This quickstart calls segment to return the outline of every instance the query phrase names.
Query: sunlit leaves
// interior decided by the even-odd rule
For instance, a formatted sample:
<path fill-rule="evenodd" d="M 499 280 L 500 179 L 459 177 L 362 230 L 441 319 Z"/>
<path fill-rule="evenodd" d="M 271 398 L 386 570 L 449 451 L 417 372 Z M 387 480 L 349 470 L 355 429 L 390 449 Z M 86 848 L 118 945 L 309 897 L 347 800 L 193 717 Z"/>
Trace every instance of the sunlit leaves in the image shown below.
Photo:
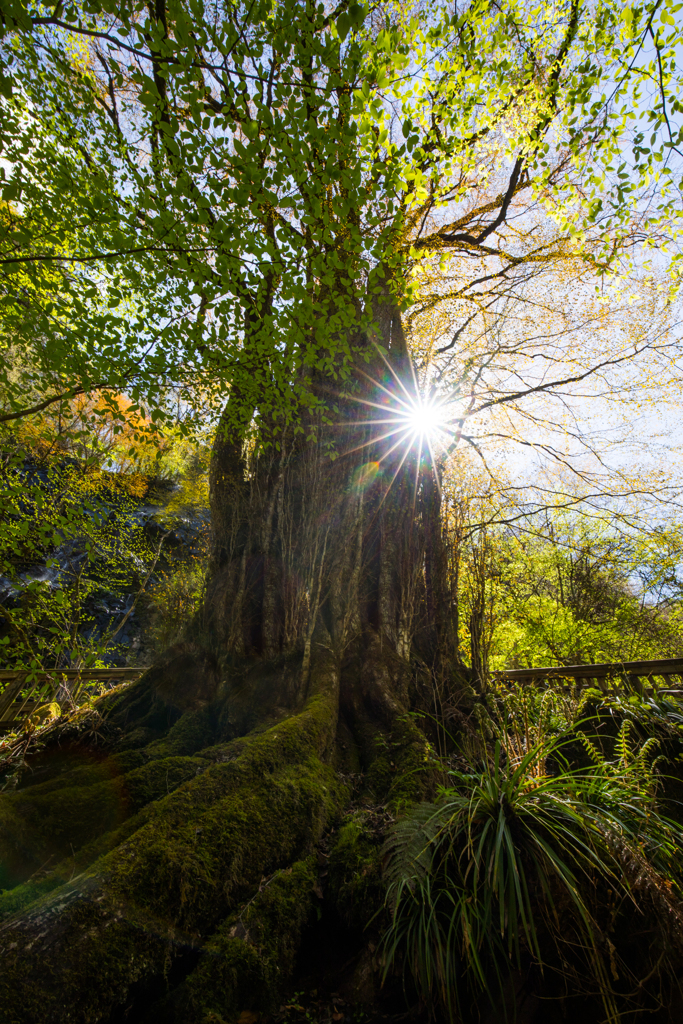
<path fill-rule="evenodd" d="M 268 2 L 213 8 L 196 1 L 169 5 L 159 20 L 142 4 L 87 3 L 53 19 L 35 10 L 33 23 L 7 22 L 4 59 L 21 72 L 22 90 L 2 107 L 7 133 L 5 199 L 17 206 L 5 256 L 22 251 L 21 269 L 5 263 L 7 296 L 25 284 L 40 327 L 42 369 L 59 364 L 73 387 L 107 383 L 163 408 L 161 384 L 185 379 L 223 399 L 248 364 L 243 401 L 266 418 L 293 417 L 317 402 L 310 369 L 337 380 L 349 373 L 370 314 L 377 267 L 390 269 L 396 300 L 406 305 L 414 298 L 405 276 L 412 262 L 447 245 L 501 244 L 493 225 L 506 191 L 529 190 L 570 234 L 600 225 L 604 233 L 603 261 L 611 262 L 635 203 L 655 203 L 642 222 L 660 224 L 671 208 L 662 101 L 648 92 L 634 141 L 635 167 L 620 153 L 629 102 L 646 82 L 646 64 L 628 65 L 630 51 L 653 30 L 666 102 L 676 111 L 675 6 L 581 9 L 569 2 L 546 5 L 508 3 L 501 8 L 479 0 L 454 15 L 451 6 L 426 11 L 402 5 L 379 12 L 351 2 L 335 8 Z M 7 332 L 31 345 L 17 301 Z"/>

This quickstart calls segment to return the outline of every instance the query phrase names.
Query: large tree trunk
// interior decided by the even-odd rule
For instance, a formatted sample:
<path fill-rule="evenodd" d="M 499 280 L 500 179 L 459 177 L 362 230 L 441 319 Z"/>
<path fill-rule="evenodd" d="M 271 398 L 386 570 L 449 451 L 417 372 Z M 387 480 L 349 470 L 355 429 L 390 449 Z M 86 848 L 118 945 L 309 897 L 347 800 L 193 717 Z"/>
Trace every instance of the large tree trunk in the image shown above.
<path fill-rule="evenodd" d="M 1 856 L 9 890 L 1 897 L 0 1019 L 17 1023 L 162 1019 L 188 1022 L 229 1018 L 246 1009 L 267 1010 L 277 1003 L 292 971 L 302 930 L 320 894 L 318 860 L 329 861 L 324 904 L 360 926 L 377 911 L 379 844 L 350 810 L 364 801 L 397 807 L 420 796 L 430 780 L 427 739 L 405 714 L 420 700 L 438 659 L 445 608 L 438 489 L 415 455 L 371 440 L 379 429 L 366 422 L 353 430 L 310 420 L 303 434 L 285 428 L 246 465 L 242 431 L 229 409 L 216 441 L 211 470 L 213 546 L 204 608 L 178 644 L 134 686 L 103 703 L 96 733 L 62 731 L 35 760 L 17 788 L 0 796 Z M 391 363 L 405 378 L 408 357 L 397 308 L 386 301 L 375 316 Z M 343 421 L 377 418 L 353 399 L 377 398 L 364 372 L 333 399 Z M 368 372 L 376 378 L 383 370 L 376 360 Z M 229 401 L 241 398 L 237 384 Z"/>

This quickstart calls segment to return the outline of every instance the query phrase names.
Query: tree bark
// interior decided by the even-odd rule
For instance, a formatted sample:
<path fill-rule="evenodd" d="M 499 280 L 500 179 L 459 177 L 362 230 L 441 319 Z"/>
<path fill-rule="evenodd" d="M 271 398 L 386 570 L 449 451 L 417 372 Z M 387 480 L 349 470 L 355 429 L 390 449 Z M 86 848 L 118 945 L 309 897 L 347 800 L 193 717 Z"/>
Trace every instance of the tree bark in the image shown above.
<path fill-rule="evenodd" d="M 233 408 L 242 398 L 235 388 L 217 435 L 210 472 L 213 543 L 204 606 L 180 642 L 129 690 L 100 703 L 99 746 L 82 731 L 63 732 L 38 757 L 15 791 L 0 794 L 0 853 L 10 887 L 1 897 L 0 1019 L 19 1023 L 163 1019 L 186 1022 L 229 1018 L 246 1009 L 267 1010 L 277 1003 L 293 967 L 298 943 L 319 889 L 315 856 L 322 839 L 352 804 L 352 781 L 360 779 L 364 799 L 397 808 L 424 793 L 430 779 L 427 739 L 406 713 L 422 701 L 413 662 L 434 663 L 444 602 L 437 595 L 441 569 L 438 493 L 412 453 L 387 454 L 356 399 L 371 396 L 373 386 L 359 373 L 334 401 L 344 417 L 359 420 L 354 441 L 340 446 L 338 427 L 311 420 L 303 436 L 285 428 L 248 463 Z M 397 308 L 385 299 L 375 313 L 385 351 L 405 379 L 408 356 Z M 325 896 L 331 904 L 355 876 L 339 853 L 336 889 Z M 358 913 L 368 921 L 379 909 L 378 887 Z M 375 871 L 379 873 L 380 845 L 375 846 Z"/>

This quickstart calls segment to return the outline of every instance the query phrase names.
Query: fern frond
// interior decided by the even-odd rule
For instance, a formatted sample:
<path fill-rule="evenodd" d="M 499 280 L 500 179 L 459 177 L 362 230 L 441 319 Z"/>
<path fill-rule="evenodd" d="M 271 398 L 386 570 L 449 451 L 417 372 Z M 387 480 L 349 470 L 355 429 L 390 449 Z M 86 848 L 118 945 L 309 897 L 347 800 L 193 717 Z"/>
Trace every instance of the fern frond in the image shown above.
<path fill-rule="evenodd" d="M 628 765 L 631 755 L 631 751 L 629 743 L 629 736 L 632 726 L 631 720 L 627 718 L 623 722 L 618 732 L 615 744 L 615 749 L 619 762 L 624 766 Z"/>
<path fill-rule="evenodd" d="M 586 752 L 595 765 L 605 766 L 606 762 L 604 756 L 590 738 L 582 731 L 578 730 L 576 735 Z"/>

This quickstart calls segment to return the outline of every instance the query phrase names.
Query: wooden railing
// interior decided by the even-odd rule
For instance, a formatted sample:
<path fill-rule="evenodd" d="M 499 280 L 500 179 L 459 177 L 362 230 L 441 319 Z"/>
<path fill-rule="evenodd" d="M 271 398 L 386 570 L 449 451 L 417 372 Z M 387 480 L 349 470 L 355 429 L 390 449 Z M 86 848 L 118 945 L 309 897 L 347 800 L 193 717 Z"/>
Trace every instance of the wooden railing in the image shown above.
<path fill-rule="evenodd" d="M 55 700 L 62 705 L 75 701 L 81 691 L 91 683 L 107 683 L 114 685 L 119 682 L 135 680 L 145 671 L 145 667 L 129 668 L 72 669 L 32 672 L 15 670 L 0 670 L 0 733 L 7 732 L 18 725 L 40 706 Z"/>
<path fill-rule="evenodd" d="M 573 685 L 577 690 L 587 686 L 595 686 L 605 692 L 614 692 L 624 688 L 647 694 L 652 693 L 683 695 L 683 658 L 645 661 L 619 662 L 502 670 L 492 674 L 501 681 L 515 681 L 530 684 L 552 682 L 561 686 Z M 107 683 L 114 685 L 118 682 L 135 680 L 145 671 L 146 667 L 54 670 L 33 673 L 16 670 L 0 670 L 0 733 L 7 732 L 20 723 L 38 707 L 54 699 L 63 704 L 75 701 L 83 687 L 91 683 Z M 679 686 L 671 686 L 675 679 Z"/>
<path fill-rule="evenodd" d="M 577 689 L 593 685 L 606 693 L 622 689 L 632 689 L 641 693 L 683 694 L 683 658 L 645 661 L 621 662 L 547 667 L 528 669 L 501 670 L 492 674 L 502 681 L 516 681 L 529 684 L 555 682 L 567 685 L 572 681 Z M 674 684 L 675 679 L 678 683 L 678 689 Z"/>

